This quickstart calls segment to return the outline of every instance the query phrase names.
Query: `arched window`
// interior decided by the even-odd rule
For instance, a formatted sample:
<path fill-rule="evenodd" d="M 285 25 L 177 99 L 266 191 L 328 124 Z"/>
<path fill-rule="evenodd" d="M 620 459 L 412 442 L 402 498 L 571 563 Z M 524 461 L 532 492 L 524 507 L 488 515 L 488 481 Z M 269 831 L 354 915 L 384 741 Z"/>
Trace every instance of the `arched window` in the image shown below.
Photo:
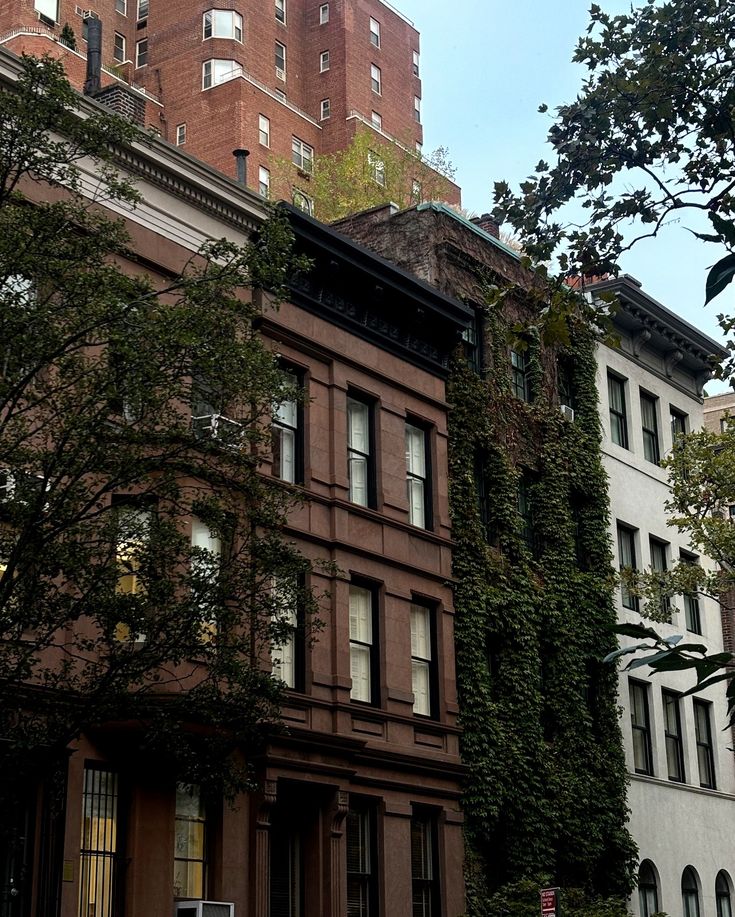
<path fill-rule="evenodd" d="M 638 875 L 639 905 L 640 917 L 650 917 L 659 911 L 658 898 L 658 885 L 656 875 L 653 866 L 649 860 L 643 860 L 640 865 Z"/>
<path fill-rule="evenodd" d="M 681 884 L 683 913 L 684 917 L 700 917 L 699 894 L 697 879 L 693 867 L 687 866 L 683 872 Z"/>
<path fill-rule="evenodd" d="M 715 885 L 717 917 L 732 917 L 730 881 L 727 875 L 724 871 L 720 871 L 717 875 Z"/>

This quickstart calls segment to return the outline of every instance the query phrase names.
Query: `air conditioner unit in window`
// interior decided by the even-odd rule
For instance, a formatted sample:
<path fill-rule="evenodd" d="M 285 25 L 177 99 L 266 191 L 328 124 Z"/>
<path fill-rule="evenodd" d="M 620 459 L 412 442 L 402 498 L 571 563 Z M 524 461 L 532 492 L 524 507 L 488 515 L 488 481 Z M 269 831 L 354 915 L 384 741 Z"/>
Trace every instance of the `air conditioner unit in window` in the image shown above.
<path fill-rule="evenodd" d="M 563 419 L 570 422 L 574 422 L 575 414 L 574 409 L 568 405 L 564 404 L 560 404 L 560 409 Z"/>
<path fill-rule="evenodd" d="M 244 432 L 242 424 L 220 414 L 211 414 L 192 417 L 192 430 L 196 438 L 211 438 L 227 448 L 238 448 L 242 444 Z"/>
<path fill-rule="evenodd" d="M 286 73 L 283 69 L 276 67 L 276 71 L 275 69 L 277 79 L 278 79 L 285 82 L 286 78 Z"/>
<path fill-rule="evenodd" d="M 197 900 L 175 901 L 175 917 L 234 917 L 235 913 L 234 904 L 232 903 Z"/>

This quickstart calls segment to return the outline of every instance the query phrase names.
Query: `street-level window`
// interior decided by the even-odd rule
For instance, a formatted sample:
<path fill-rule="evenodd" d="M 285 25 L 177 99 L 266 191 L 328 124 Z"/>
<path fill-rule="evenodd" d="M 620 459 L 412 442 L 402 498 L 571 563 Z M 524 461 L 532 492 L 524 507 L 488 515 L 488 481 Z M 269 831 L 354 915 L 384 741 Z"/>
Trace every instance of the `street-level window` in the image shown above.
<path fill-rule="evenodd" d="M 117 890 L 115 886 L 116 862 L 118 851 L 118 807 L 119 799 L 118 776 L 114 771 L 100 766 L 85 766 L 82 802 L 81 843 L 79 873 L 79 917 L 113 917 Z"/>
<path fill-rule="evenodd" d="M 382 76 L 380 68 L 377 65 L 371 64 L 371 85 L 372 91 L 379 95 L 382 93 Z"/>
<path fill-rule="evenodd" d="M 630 710 L 633 739 L 633 746 L 634 768 L 636 773 L 648 775 L 653 775 L 653 767 L 651 737 L 651 728 L 649 710 L 648 686 L 640 682 L 629 680 Z"/>
<path fill-rule="evenodd" d="M 728 876 L 722 869 L 717 875 L 715 884 L 717 917 L 732 917 L 731 893 L 730 888 L 730 881 Z"/>
<path fill-rule="evenodd" d="M 381 48 L 381 26 L 379 21 L 371 17 L 370 20 L 370 40 L 372 45 L 377 48 Z"/>
<path fill-rule="evenodd" d="M 374 624 L 374 607 L 375 595 L 373 590 L 352 584 L 349 588 L 349 616 L 350 662 L 352 684 L 350 696 L 352 700 L 367 703 L 374 703 L 375 680 L 373 672 L 376 662 Z"/>
<path fill-rule="evenodd" d="M 203 20 L 203 39 L 218 38 L 224 38 L 242 41 L 242 17 L 237 11 L 213 9 L 204 13 Z"/>
<path fill-rule="evenodd" d="M 658 465 L 660 461 L 660 448 L 657 415 L 658 399 L 645 393 L 641 392 L 640 396 L 641 414 L 644 454 L 645 460 Z"/>
<path fill-rule="evenodd" d="M 270 148 L 270 120 L 265 116 L 261 114 L 259 116 L 259 143 L 264 146 Z"/>
<path fill-rule="evenodd" d="M 174 876 L 174 897 L 200 899 L 205 896 L 206 866 L 206 822 L 204 805 L 199 785 L 176 784 Z"/>
<path fill-rule="evenodd" d="M 305 173 L 311 173 L 313 169 L 313 158 L 314 152 L 312 147 L 301 140 L 297 136 L 292 136 L 292 162 Z"/>
<path fill-rule="evenodd" d="M 376 878 L 374 848 L 374 811 L 366 805 L 351 800 L 346 821 L 346 861 L 347 883 L 347 915 L 358 917 L 372 917 L 377 914 L 377 898 L 375 884 Z"/>
<path fill-rule="evenodd" d="M 432 629 L 432 613 L 430 608 L 417 604 L 412 604 L 410 610 L 411 640 L 412 688 L 414 696 L 413 713 L 424 716 L 432 716 L 433 712 L 434 653 Z"/>
<path fill-rule="evenodd" d="M 612 442 L 624 448 L 629 449 L 626 405 L 625 380 L 612 374 L 608 374 L 609 411 L 611 438 Z"/>
<path fill-rule="evenodd" d="M 695 722 L 695 734 L 697 750 L 699 777 L 700 786 L 712 789 L 716 788 L 713 744 L 712 739 L 710 711 L 711 705 L 707 702 L 695 699 L 693 703 Z"/>
<path fill-rule="evenodd" d="M 662 695 L 664 714 L 665 739 L 668 774 L 668 780 L 684 783 L 685 779 L 684 759 L 680 710 L 680 697 L 673 692 L 664 690 Z"/>
<path fill-rule="evenodd" d="M 259 169 L 259 192 L 261 196 L 267 199 L 270 197 L 270 172 L 266 167 L 260 166 Z"/>
<path fill-rule="evenodd" d="M 371 505 L 371 480 L 373 472 L 371 405 L 355 397 L 348 397 L 347 402 L 348 442 L 348 464 L 349 498 L 351 502 L 363 506 Z"/>

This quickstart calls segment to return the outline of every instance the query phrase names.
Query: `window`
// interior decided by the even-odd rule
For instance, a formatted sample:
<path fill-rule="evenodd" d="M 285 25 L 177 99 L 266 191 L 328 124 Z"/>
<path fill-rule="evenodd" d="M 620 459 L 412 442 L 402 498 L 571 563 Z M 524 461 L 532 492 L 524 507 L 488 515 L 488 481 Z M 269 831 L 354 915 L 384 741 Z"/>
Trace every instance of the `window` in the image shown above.
<path fill-rule="evenodd" d="M 659 912 L 658 899 L 658 885 L 655 872 L 650 861 L 644 860 L 640 865 L 638 873 L 638 888 L 640 917 L 650 917 Z"/>
<path fill-rule="evenodd" d="M 435 713 L 433 700 L 434 690 L 433 685 L 434 681 L 433 650 L 434 646 L 431 609 L 425 606 L 412 603 L 410 611 L 411 638 L 412 689 L 414 696 L 413 713 L 424 716 L 431 716 Z"/>
<path fill-rule="evenodd" d="M 413 917 L 438 917 L 440 912 L 438 898 L 437 839 L 436 822 L 432 813 L 415 809 L 411 821 L 411 864 L 412 886 L 412 909 Z"/>
<path fill-rule="evenodd" d="M 687 434 L 688 415 L 672 407 L 670 409 L 670 415 L 672 442 L 675 446 L 678 436 Z"/>
<path fill-rule="evenodd" d="M 218 38 L 226 38 L 242 41 L 242 17 L 239 13 L 229 10 L 219 10 L 215 9 L 204 12 L 203 21 L 203 39 Z"/>
<path fill-rule="evenodd" d="M 681 887 L 682 897 L 683 917 L 700 917 L 699 896 L 698 884 L 694 870 L 690 867 L 686 867 L 682 874 Z"/>
<path fill-rule="evenodd" d="M 693 703 L 695 723 L 695 732 L 700 786 L 712 789 L 716 788 L 715 776 L 714 757 L 711 732 L 710 709 L 711 705 L 707 702 L 695 699 Z"/>
<path fill-rule="evenodd" d="M 420 56 L 418 51 L 413 51 L 412 64 L 413 73 L 415 76 L 419 76 L 420 69 L 419 64 L 420 60 Z"/>
<path fill-rule="evenodd" d="M 416 141 L 415 144 L 415 149 L 416 155 L 420 158 L 422 158 L 422 145 L 421 141 Z"/>
<path fill-rule="evenodd" d="M 381 48 L 381 29 L 380 22 L 371 17 L 370 20 L 370 38 L 371 44 L 377 48 Z"/>
<path fill-rule="evenodd" d="M 686 628 L 690 632 L 698 634 L 702 634 L 701 614 L 699 598 L 697 593 L 685 593 L 683 597 L 684 601 L 685 620 Z M 694 555 L 690 555 L 680 550 L 680 562 L 695 565 L 697 564 L 697 559 Z"/>
<path fill-rule="evenodd" d="M 206 861 L 206 823 L 204 806 L 199 786 L 177 783 L 176 788 L 175 815 L 174 891 L 174 898 L 201 898 L 205 897 Z"/>
<path fill-rule="evenodd" d="M 292 140 L 292 162 L 302 171 L 306 173 L 311 173 L 313 169 L 313 148 L 293 135 Z"/>
<path fill-rule="evenodd" d="M 264 146 L 270 148 L 270 122 L 268 118 L 261 114 L 259 116 L 259 143 Z"/>
<path fill-rule="evenodd" d="M 716 917 L 732 917 L 730 882 L 728 876 L 724 871 L 720 871 L 717 875 L 715 884 L 716 902 Z"/>
<path fill-rule="evenodd" d="M 118 809 L 119 799 L 118 776 L 113 770 L 95 766 L 85 766 L 82 802 L 82 814 L 79 880 L 79 917 L 112 917 L 115 912 L 116 890 L 115 876 L 118 845 Z"/>
<path fill-rule="evenodd" d="M 116 61 L 120 62 L 124 62 L 126 58 L 126 41 L 124 36 L 116 32 L 114 34 L 114 41 L 113 56 Z"/>
<path fill-rule="evenodd" d="M 192 549 L 191 564 L 192 592 L 195 606 L 201 619 L 201 633 L 203 642 L 210 642 L 217 632 L 217 609 L 219 598 L 217 591 L 219 579 L 222 551 L 220 538 L 207 524 L 197 517 L 193 515 L 191 542 Z"/>
<path fill-rule="evenodd" d="M 668 779 L 677 782 L 685 782 L 685 775 L 682 736 L 680 713 L 680 700 L 678 695 L 672 692 L 664 690 L 662 695 L 664 714 L 664 724 Z"/>
<path fill-rule="evenodd" d="M 534 547 L 534 541 L 533 522 L 531 509 L 530 488 L 528 477 L 526 473 L 521 473 L 518 483 L 517 500 L 517 509 L 519 516 L 519 534 L 529 550 L 533 551 Z"/>
<path fill-rule="evenodd" d="M 372 126 L 379 130 L 382 130 L 382 117 L 377 111 L 372 111 L 371 116 L 371 120 Z"/>
<path fill-rule="evenodd" d="M 281 42 L 275 41 L 275 69 L 276 77 L 282 81 L 286 81 L 286 47 Z"/>
<path fill-rule="evenodd" d="M 241 74 L 241 68 L 235 60 L 213 59 L 203 62 L 203 89 L 207 89 L 235 78 Z"/>
<path fill-rule="evenodd" d="M 329 118 L 331 114 L 330 100 L 328 98 L 322 100 L 320 104 L 320 120 L 325 120 Z"/>
<path fill-rule="evenodd" d="M 414 119 L 417 123 L 421 123 L 421 99 L 415 95 L 414 100 Z"/>
<path fill-rule="evenodd" d="M 312 217 L 314 213 L 314 200 L 308 195 L 300 189 L 294 188 L 292 196 L 292 201 L 295 206 Z"/>
<path fill-rule="evenodd" d="M 651 569 L 655 572 L 665 572 L 667 569 L 667 554 L 668 544 L 655 538 L 650 538 L 649 543 L 651 562 Z M 667 615 L 670 611 L 670 600 L 668 596 L 661 596 L 661 612 Z"/>
<path fill-rule="evenodd" d="M 352 685 L 350 694 L 351 700 L 369 703 L 374 703 L 375 684 L 374 671 L 376 663 L 374 632 L 374 613 L 375 594 L 373 590 L 355 585 L 349 585 L 349 615 L 350 661 Z"/>
<path fill-rule="evenodd" d="M 430 527 L 430 504 L 429 500 L 430 494 L 427 455 L 427 431 L 409 423 L 405 424 L 405 438 L 407 485 L 410 524 L 423 528 Z"/>
<path fill-rule="evenodd" d="M 275 17 L 278 22 L 285 24 L 286 22 L 286 0 L 275 0 Z"/>
<path fill-rule="evenodd" d="M 373 471 L 372 442 L 372 410 L 369 404 L 354 397 L 347 397 L 348 449 L 348 464 L 349 498 L 351 502 L 363 506 L 372 505 L 372 485 Z"/>
<path fill-rule="evenodd" d="M 116 509 L 117 534 L 116 539 L 116 560 L 119 573 L 115 591 L 120 595 L 143 596 L 146 591 L 145 583 L 141 573 L 141 560 L 149 540 L 152 521 L 152 513 L 150 509 L 130 503 L 121 503 Z M 125 626 L 119 624 L 118 631 Z"/>
<path fill-rule="evenodd" d="M 127 15 L 127 0 L 115 0 L 115 11 L 123 15 Z"/>
<path fill-rule="evenodd" d="M 528 369 L 527 352 L 513 349 L 510 354 L 511 360 L 511 389 L 514 395 L 519 399 L 526 402 L 530 401 L 530 397 L 528 375 Z"/>
<path fill-rule="evenodd" d="M 379 95 L 382 93 L 382 77 L 380 68 L 373 64 L 371 64 L 371 85 L 372 91 Z"/>
<path fill-rule="evenodd" d="M 347 914 L 351 917 L 371 917 L 377 913 L 377 898 L 375 886 L 376 875 L 374 865 L 376 858 L 374 852 L 374 836 L 373 813 L 368 807 L 351 802 L 346 821 L 346 861 L 347 883 Z"/>
<path fill-rule="evenodd" d="M 137 13 L 137 19 L 141 20 L 147 17 L 149 13 L 149 0 L 138 0 Z"/>
<path fill-rule="evenodd" d="M 618 525 L 617 530 L 619 568 L 621 571 L 625 569 L 636 570 L 635 535 L 634 530 L 622 525 Z M 633 610 L 638 610 L 638 605 L 637 598 L 624 583 L 621 583 L 621 599 L 623 607 Z"/>
<path fill-rule="evenodd" d="M 281 403 L 274 406 L 271 426 L 273 463 L 272 468 L 273 476 L 289 483 L 295 483 L 303 479 L 300 470 L 301 459 L 300 410 L 298 399 L 299 380 L 293 372 L 285 370 L 284 375 L 290 391 Z M 268 173 L 268 185 L 270 180 L 268 170 L 261 170 Z"/>
<path fill-rule="evenodd" d="M 624 448 L 629 449 L 625 391 L 625 380 L 608 373 L 609 414 L 610 418 L 610 433 L 612 442 Z"/>
<path fill-rule="evenodd" d="M 301 655 L 298 645 L 299 641 L 298 590 L 298 584 L 294 578 L 274 578 L 272 584 L 274 607 L 272 622 L 277 635 L 274 639 L 271 650 L 272 672 L 273 676 L 283 681 L 288 688 L 295 689 L 299 681 L 298 662 Z"/>
<path fill-rule="evenodd" d="M 386 183 L 385 164 L 384 160 L 372 151 L 368 151 L 368 165 L 372 180 L 384 188 Z"/>
<path fill-rule="evenodd" d="M 658 465 L 660 461 L 660 450 L 657 419 L 657 407 L 658 399 L 641 392 L 640 397 L 644 454 L 645 460 Z"/>
<path fill-rule="evenodd" d="M 330 70 L 330 53 L 328 49 L 320 53 L 320 72 L 324 72 Z"/>
<path fill-rule="evenodd" d="M 423 199 L 423 192 L 421 182 L 416 179 L 412 179 L 411 196 L 411 203 L 416 204 L 421 203 Z"/>
<path fill-rule="evenodd" d="M 648 696 L 648 686 L 642 683 L 631 680 L 629 684 L 630 708 L 633 742 L 634 769 L 637 774 L 653 775 L 651 736 Z"/>
<path fill-rule="evenodd" d="M 270 171 L 266 168 L 260 165 L 259 170 L 259 191 L 260 195 L 267 199 L 270 197 Z"/>
<path fill-rule="evenodd" d="M 187 127 L 185 122 L 176 126 L 176 145 L 184 145 L 186 142 Z"/>
<path fill-rule="evenodd" d="M 144 38 L 136 42 L 136 69 L 147 65 L 148 47 L 148 39 Z"/>
<path fill-rule="evenodd" d="M 322 25 L 329 23 L 329 4 L 325 3 L 320 6 L 319 11 L 319 24 Z"/>

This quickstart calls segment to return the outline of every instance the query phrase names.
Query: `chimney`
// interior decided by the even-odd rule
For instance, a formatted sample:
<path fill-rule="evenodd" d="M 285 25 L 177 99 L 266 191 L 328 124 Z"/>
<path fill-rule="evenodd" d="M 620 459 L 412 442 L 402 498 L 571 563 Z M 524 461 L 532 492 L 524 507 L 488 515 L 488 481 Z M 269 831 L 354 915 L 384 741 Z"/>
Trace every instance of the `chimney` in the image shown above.
<path fill-rule="evenodd" d="M 481 216 L 472 218 L 471 221 L 473 223 L 490 235 L 496 238 L 499 238 L 499 223 L 488 213 L 486 213 Z"/>
<path fill-rule="evenodd" d="M 250 151 L 246 149 L 235 149 L 233 152 L 236 162 L 236 179 L 239 184 L 246 186 L 247 184 L 247 159 L 250 153 Z"/>
<path fill-rule="evenodd" d="M 89 16 L 86 20 L 87 26 L 87 61 L 86 80 L 84 86 L 84 94 L 94 96 L 101 90 L 102 43 L 102 23 L 100 19 Z"/>

